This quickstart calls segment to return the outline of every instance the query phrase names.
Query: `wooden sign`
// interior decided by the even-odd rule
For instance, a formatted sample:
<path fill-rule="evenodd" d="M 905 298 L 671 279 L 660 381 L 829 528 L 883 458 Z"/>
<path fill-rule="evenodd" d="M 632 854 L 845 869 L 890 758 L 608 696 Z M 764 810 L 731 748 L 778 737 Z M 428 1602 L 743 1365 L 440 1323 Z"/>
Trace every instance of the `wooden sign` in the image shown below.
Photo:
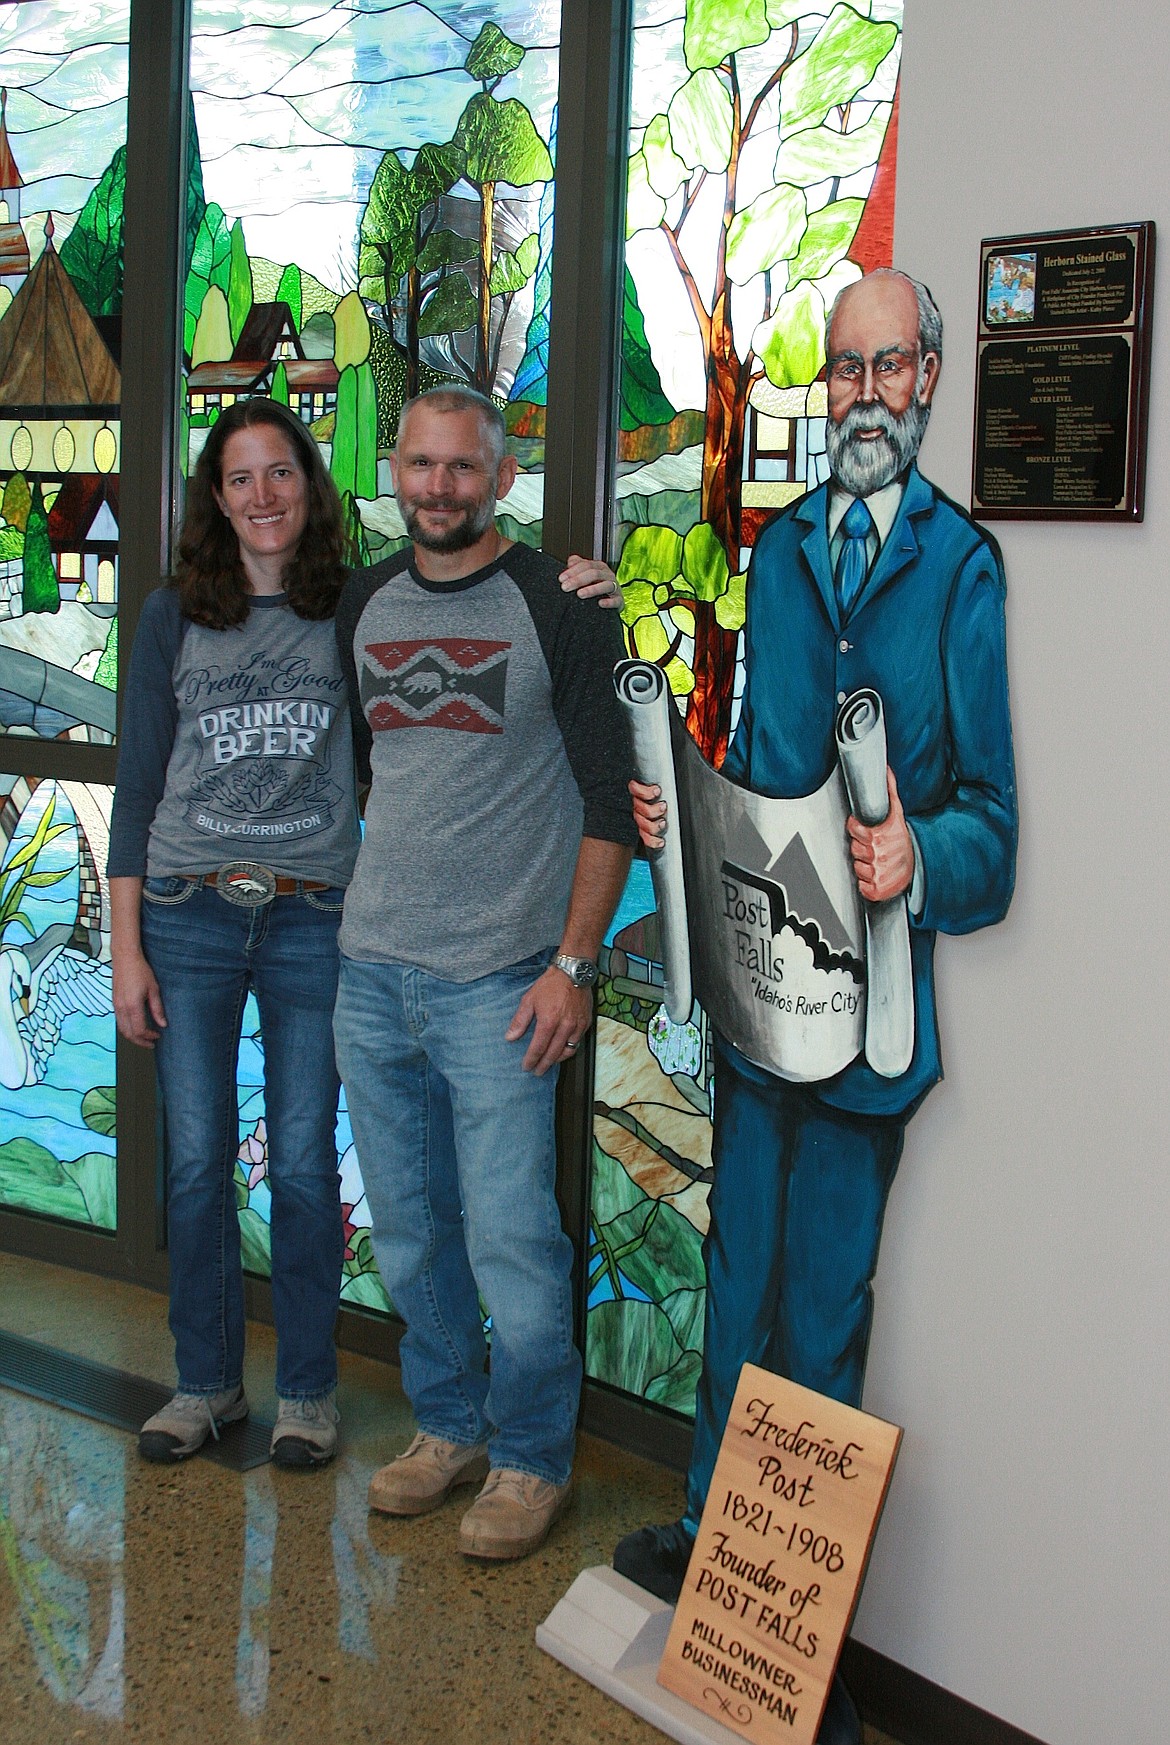
<path fill-rule="evenodd" d="M 843 1641 L 852 1617 L 901 1438 L 901 1429 L 751 1365 L 743 1366 L 683 1589 L 658 1673 L 659 1683 L 749 1741 L 813 1745 Z"/>
<path fill-rule="evenodd" d="M 1049 519 L 1142 520 L 1155 228 L 1145 223 L 983 240 L 981 258 L 972 509 L 979 519 Z"/>

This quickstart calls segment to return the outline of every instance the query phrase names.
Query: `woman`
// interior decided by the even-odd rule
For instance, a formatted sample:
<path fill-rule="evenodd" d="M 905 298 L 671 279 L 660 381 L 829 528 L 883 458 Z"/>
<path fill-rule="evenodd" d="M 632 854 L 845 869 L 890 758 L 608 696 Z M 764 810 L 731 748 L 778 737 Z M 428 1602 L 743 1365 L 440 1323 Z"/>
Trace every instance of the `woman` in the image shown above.
<path fill-rule="evenodd" d="M 342 509 L 307 429 L 281 404 L 254 398 L 222 412 L 190 478 L 176 578 L 148 597 L 130 658 L 109 859 L 115 1015 L 123 1035 L 154 1052 L 166 1118 L 171 1327 L 177 1348 L 178 1392 L 140 1431 L 139 1452 L 152 1461 L 179 1461 L 249 1410 L 243 1388 L 244 1302 L 233 1171 L 239 1147 L 235 1061 L 245 998 L 256 993 L 264 1046 L 278 1411 L 270 1454 L 279 1465 L 310 1466 L 329 1460 L 337 1447 L 335 1324 L 343 1249 L 334 1130 L 339 1092 L 330 1033 L 338 966 L 336 932 L 358 845 L 350 724 L 331 617 L 344 576 Z"/>

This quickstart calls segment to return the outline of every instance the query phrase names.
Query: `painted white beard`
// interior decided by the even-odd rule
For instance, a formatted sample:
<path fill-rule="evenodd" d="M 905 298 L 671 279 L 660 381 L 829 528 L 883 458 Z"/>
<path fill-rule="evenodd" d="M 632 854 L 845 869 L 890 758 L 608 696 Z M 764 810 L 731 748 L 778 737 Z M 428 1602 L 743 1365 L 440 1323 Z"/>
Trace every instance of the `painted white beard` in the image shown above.
<path fill-rule="evenodd" d="M 929 406 L 916 399 L 901 416 L 895 415 L 880 403 L 866 407 L 854 404 L 839 424 L 828 418 L 826 426 L 826 450 L 832 475 L 836 483 L 851 496 L 864 498 L 890 484 L 904 472 L 917 455 L 929 418 Z M 857 433 L 876 428 L 883 434 L 864 439 Z"/>

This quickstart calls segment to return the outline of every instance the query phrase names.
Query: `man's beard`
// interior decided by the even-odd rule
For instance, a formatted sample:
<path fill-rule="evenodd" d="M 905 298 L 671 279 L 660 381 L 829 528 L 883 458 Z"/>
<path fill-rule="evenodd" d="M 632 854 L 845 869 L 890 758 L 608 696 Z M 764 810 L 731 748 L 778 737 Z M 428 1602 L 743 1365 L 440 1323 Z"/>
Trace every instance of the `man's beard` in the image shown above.
<path fill-rule="evenodd" d="M 470 548 L 485 534 L 492 523 L 496 506 L 495 494 L 490 494 L 475 506 L 446 500 L 412 505 L 407 503 L 400 486 L 395 496 L 408 536 L 416 544 L 426 550 L 437 553 L 453 553 Z M 452 522 L 442 531 L 429 531 L 420 523 L 419 510 L 439 508 L 463 512 L 462 519 Z"/>
<path fill-rule="evenodd" d="M 916 398 L 902 415 L 896 415 L 880 402 L 867 406 L 854 403 L 839 424 L 828 418 L 826 428 L 826 451 L 833 479 L 844 491 L 855 497 L 866 497 L 890 484 L 905 471 L 917 455 L 929 418 L 929 406 Z M 866 439 L 859 431 L 876 429 L 882 433 Z"/>

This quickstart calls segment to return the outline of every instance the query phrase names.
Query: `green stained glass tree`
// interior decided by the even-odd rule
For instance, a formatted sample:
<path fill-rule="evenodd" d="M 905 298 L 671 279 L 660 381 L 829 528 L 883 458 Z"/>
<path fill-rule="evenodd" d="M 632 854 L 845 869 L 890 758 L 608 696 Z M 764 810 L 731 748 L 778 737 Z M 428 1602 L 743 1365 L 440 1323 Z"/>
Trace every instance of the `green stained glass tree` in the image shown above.
<path fill-rule="evenodd" d="M 483 83 L 483 91 L 469 102 L 455 130 L 453 142 L 464 158 L 464 177 L 480 196 L 479 257 L 479 304 L 476 324 L 473 381 L 480 392 L 489 392 L 495 375 L 490 343 L 494 255 L 494 205 L 499 182 L 522 188 L 551 181 L 553 170 L 547 147 L 537 133 L 527 110 L 517 99 L 498 100 L 493 93 L 502 76 L 519 64 L 524 52 L 491 26 L 485 25 L 467 61 L 467 71 Z M 525 268 L 518 261 L 503 269 L 497 281 L 499 295 L 507 300 L 534 276 L 538 251 L 534 237 Z"/>
<path fill-rule="evenodd" d="M 336 418 L 332 448 L 331 469 L 340 493 L 373 499 L 377 493 L 377 412 L 375 379 L 369 362 L 371 339 L 369 322 L 359 294 L 350 292 L 338 305 L 334 316 L 335 336 L 334 360 L 339 370 Z"/>
<path fill-rule="evenodd" d="M 251 265 L 248 257 L 242 222 L 238 218 L 231 228 L 230 238 L 227 298 L 230 333 L 233 346 L 238 341 L 253 305 L 253 285 Z"/>
<path fill-rule="evenodd" d="M 123 271 L 123 215 L 125 194 L 126 150 L 121 145 L 86 201 L 60 251 L 61 262 L 91 315 L 107 315 L 121 311 Z"/>
<path fill-rule="evenodd" d="M 24 614 L 57 613 L 61 606 L 60 591 L 49 543 L 48 518 L 39 480 L 34 483 L 24 534 L 22 581 L 22 607 Z"/>
<path fill-rule="evenodd" d="M 231 242 L 223 211 L 215 202 L 206 204 L 194 238 L 184 293 L 184 349 L 189 356 L 194 346 L 196 329 L 208 290 L 214 285 L 226 297 L 229 285 Z"/>
<path fill-rule="evenodd" d="M 283 269 L 276 293 L 276 301 L 285 303 L 289 308 L 294 328 L 299 330 L 302 322 L 302 286 L 300 269 L 294 262 Z"/>
<path fill-rule="evenodd" d="M 835 5 L 827 17 L 800 4 L 734 0 L 686 0 L 681 65 L 629 158 L 627 236 L 656 232 L 664 239 L 687 298 L 701 353 L 705 392 L 699 514 L 724 551 L 727 579 L 740 571 L 744 437 L 749 390 L 760 375 L 779 388 L 814 380 L 822 364 L 825 306 L 860 269 L 847 258 L 866 202 L 859 194 L 838 195 L 842 179 L 876 162 L 889 115 L 889 104 L 867 104 L 864 120 L 855 122 L 850 112 L 899 41 L 897 22 L 868 16 L 870 6 Z M 670 604 L 683 607 L 692 641 L 687 727 L 709 760 L 721 763 L 731 725 L 737 630 L 722 623 L 707 564 L 701 591 L 693 593 L 683 572 Z M 669 636 L 632 622 L 635 643 L 660 644 L 649 658 L 674 660 Z M 672 588 L 676 576 L 644 572 L 631 556 L 625 574 L 654 588 Z"/>
<path fill-rule="evenodd" d="M 404 311 L 405 343 L 394 342 L 406 364 L 405 398 L 414 398 L 420 388 L 420 323 L 424 295 L 432 302 L 448 268 L 462 264 L 469 254 L 458 255 L 459 238 L 440 228 L 440 201 L 462 174 L 463 160 L 455 146 L 448 145 L 423 144 L 409 169 L 393 150 L 385 153 L 374 176 L 361 226 L 360 291 L 382 305 L 386 330 L 394 338 L 394 302 L 401 296 Z M 459 331 L 433 327 L 433 320 L 427 331 Z"/>

